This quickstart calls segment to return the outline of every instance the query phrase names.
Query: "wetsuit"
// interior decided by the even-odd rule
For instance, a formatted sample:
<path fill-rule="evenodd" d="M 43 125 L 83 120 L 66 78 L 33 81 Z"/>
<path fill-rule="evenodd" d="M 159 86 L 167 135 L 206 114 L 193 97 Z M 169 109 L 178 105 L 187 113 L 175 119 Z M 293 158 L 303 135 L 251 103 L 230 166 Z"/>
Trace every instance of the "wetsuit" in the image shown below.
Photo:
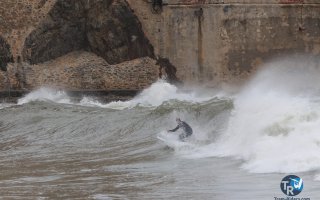
<path fill-rule="evenodd" d="M 162 7 L 163 3 L 162 0 L 153 0 L 153 8 L 155 8 L 157 6 Z"/>
<path fill-rule="evenodd" d="M 184 139 L 192 135 L 193 131 L 191 127 L 185 122 L 184 121 L 180 121 L 177 126 L 177 127 L 171 130 L 168 131 L 173 132 L 174 132 L 178 130 L 180 128 L 184 129 L 183 130 L 183 133 L 179 135 L 180 140 L 184 141 Z"/>

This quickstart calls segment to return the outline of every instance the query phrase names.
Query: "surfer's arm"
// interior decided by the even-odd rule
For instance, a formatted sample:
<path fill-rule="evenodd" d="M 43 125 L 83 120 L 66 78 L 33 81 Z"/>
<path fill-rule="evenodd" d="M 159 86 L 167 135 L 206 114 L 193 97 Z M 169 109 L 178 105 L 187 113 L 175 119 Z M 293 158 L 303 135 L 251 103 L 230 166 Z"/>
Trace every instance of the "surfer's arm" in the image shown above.
<path fill-rule="evenodd" d="M 180 127 L 179 124 L 177 127 L 171 130 L 168 130 L 168 132 L 173 132 L 177 131 Z"/>

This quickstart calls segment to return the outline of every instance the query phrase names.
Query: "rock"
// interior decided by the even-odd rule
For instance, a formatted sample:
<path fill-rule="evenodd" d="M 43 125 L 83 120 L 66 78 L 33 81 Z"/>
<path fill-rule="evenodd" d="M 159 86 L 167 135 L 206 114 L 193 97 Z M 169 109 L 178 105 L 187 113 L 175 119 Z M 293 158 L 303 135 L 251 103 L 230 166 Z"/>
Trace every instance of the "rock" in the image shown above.
<path fill-rule="evenodd" d="M 181 85 L 182 83 L 183 82 L 179 80 L 176 75 L 177 70 L 176 70 L 175 66 L 171 63 L 169 59 L 160 57 L 157 60 L 156 64 L 160 66 L 160 72 L 159 77 L 166 77 L 169 83 L 177 85 Z"/>
<path fill-rule="evenodd" d="M 88 1 L 86 0 L 58 0 L 47 16 L 33 32 L 27 37 L 23 51 L 24 61 L 35 64 L 47 61 L 56 58 L 72 51 L 81 50 L 89 50 L 104 58 L 109 64 L 114 64 L 140 57 L 149 56 L 153 57 L 153 49 L 143 32 L 140 23 L 130 9 L 127 3 L 123 0 Z"/>
<path fill-rule="evenodd" d="M 8 72 L 10 79 L 12 89 L 20 90 L 22 82 L 24 90 L 31 90 L 43 86 L 54 87 L 71 91 L 86 90 L 98 91 L 101 90 L 141 90 L 150 85 L 158 79 L 159 68 L 156 64 L 156 61 L 148 57 L 140 58 L 114 65 L 110 65 L 102 58 L 93 53 L 82 51 L 76 51 L 47 62 L 35 65 L 24 63 L 21 69 L 16 65 L 10 65 Z M 23 70 L 26 75 L 23 77 L 15 76 L 19 70 Z"/>
<path fill-rule="evenodd" d="M 0 37 L 0 70 L 5 71 L 7 70 L 7 63 L 12 62 L 13 62 L 13 58 L 11 53 L 10 51 L 10 47 L 2 37 Z"/>
<path fill-rule="evenodd" d="M 14 15 L 7 14 L 3 15 L 6 23 L 0 24 L 0 33 L 10 45 L 0 39 L 0 55 L 4 57 L 2 67 L 6 72 L 0 71 L 0 92 L 27 92 L 42 86 L 56 87 L 70 91 L 122 91 L 126 90 L 135 91 L 141 90 L 155 82 L 159 76 L 159 67 L 154 59 L 153 48 L 144 34 L 140 23 L 125 0 L 32 0 L 20 3 L 21 10 L 17 6 L 18 0 L 4 0 L 5 4 Z M 10 49 L 13 54 L 15 62 L 13 61 Z"/>
<path fill-rule="evenodd" d="M 87 37 L 90 50 L 102 57 L 110 63 L 114 64 L 140 57 L 149 56 L 153 57 L 153 48 L 144 34 L 142 30 L 141 25 L 137 18 L 130 9 L 129 5 L 124 1 L 121 0 L 117 1 L 93 1 L 88 11 L 87 22 Z"/>
<path fill-rule="evenodd" d="M 32 64 L 35 64 L 47 61 L 56 58 L 72 51 L 83 49 L 87 47 L 87 41 L 85 35 L 85 18 L 86 13 L 82 1 L 74 0 L 58 0 L 46 17 L 35 30 L 30 33 L 30 35 L 26 38 L 25 45 L 23 50 L 23 54 L 24 60 Z"/>

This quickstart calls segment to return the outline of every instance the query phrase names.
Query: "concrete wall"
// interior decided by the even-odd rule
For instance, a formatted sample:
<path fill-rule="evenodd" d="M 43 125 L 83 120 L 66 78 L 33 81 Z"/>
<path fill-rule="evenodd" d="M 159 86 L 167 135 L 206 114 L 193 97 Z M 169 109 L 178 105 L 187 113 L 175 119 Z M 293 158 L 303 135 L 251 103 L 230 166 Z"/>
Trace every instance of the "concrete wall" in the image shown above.
<path fill-rule="evenodd" d="M 320 55 L 320 2 L 316 0 L 220 0 L 168 0 L 164 2 L 163 12 L 159 14 L 152 13 L 150 1 L 145 0 L 127 0 L 141 21 L 144 30 L 154 47 L 156 55 L 169 58 L 177 68 L 177 74 L 179 78 L 188 83 L 201 83 L 209 86 L 226 81 L 237 81 L 248 77 L 258 66 L 272 58 L 283 55 L 302 53 Z"/>

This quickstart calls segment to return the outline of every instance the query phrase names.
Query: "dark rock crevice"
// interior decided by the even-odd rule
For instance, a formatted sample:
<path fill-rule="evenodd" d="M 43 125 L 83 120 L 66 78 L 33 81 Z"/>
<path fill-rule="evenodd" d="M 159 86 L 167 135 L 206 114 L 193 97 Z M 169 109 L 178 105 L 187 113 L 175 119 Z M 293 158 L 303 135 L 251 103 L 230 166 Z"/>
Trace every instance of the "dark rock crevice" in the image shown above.
<path fill-rule="evenodd" d="M 44 21 L 27 37 L 23 51 L 23 56 L 24 60 L 32 64 L 35 64 L 47 61 L 61 56 L 72 51 L 83 49 L 87 46 L 87 42 L 84 31 L 85 31 L 85 27 L 84 6 L 81 1 L 73 0 L 59 0 L 54 6 Z"/>
<path fill-rule="evenodd" d="M 7 65 L 9 62 L 13 62 L 13 57 L 10 50 L 10 46 L 1 36 L 0 39 L 0 70 L 5 71 L 7 71 Z"/>
<path fill-rule="evenodd" d="M 82 50 L 91 51 L 105 59 L 109 64 L 116 64 L 125 61 L 145 56 L 154 57 L 153 51 L 153 47 L 143 33 L 141 24 L 130 8 L 128 4 L 125 0 L 106 0 L 102 1 L 96 0 L 89 1 L 85 0 L 58 0 L 44 21 L 27 37 L 23 51 L 23 60 L 33 64 L 41 63 L 61 56 L 73 51 Z"/>
<path fill-rule="evenodd" d="M 91 51 L 104 58 L 109 64 L 116 64 L 125 61 L 145 56 L 154 57 L 153 52 L 153 48 L 148 40 L 143 33 L 141 24 L 130 8 L 127 2 L 119 0 L 117 1 L 95 1 L 88 12 L 87 25 L 87 36 L 89 43 L 89 47 Z"/>
<path fill-rule="evenodd" d="M 171 63 L 169 59 L 160 57 L 157 60 L 156 65 L 159 65 L 159 73 L 160 71 L 159 77 L 163 77 L 164 76 L 167 81 L 172 84 L 177 85 L 181 85 L 182 83 L 182 81 L 177 78 L 176 74 L 177 70 L 175 66 Z M 164 73 L 166 74 L 162 74 L 162 69 L 164 69 Z"/>

